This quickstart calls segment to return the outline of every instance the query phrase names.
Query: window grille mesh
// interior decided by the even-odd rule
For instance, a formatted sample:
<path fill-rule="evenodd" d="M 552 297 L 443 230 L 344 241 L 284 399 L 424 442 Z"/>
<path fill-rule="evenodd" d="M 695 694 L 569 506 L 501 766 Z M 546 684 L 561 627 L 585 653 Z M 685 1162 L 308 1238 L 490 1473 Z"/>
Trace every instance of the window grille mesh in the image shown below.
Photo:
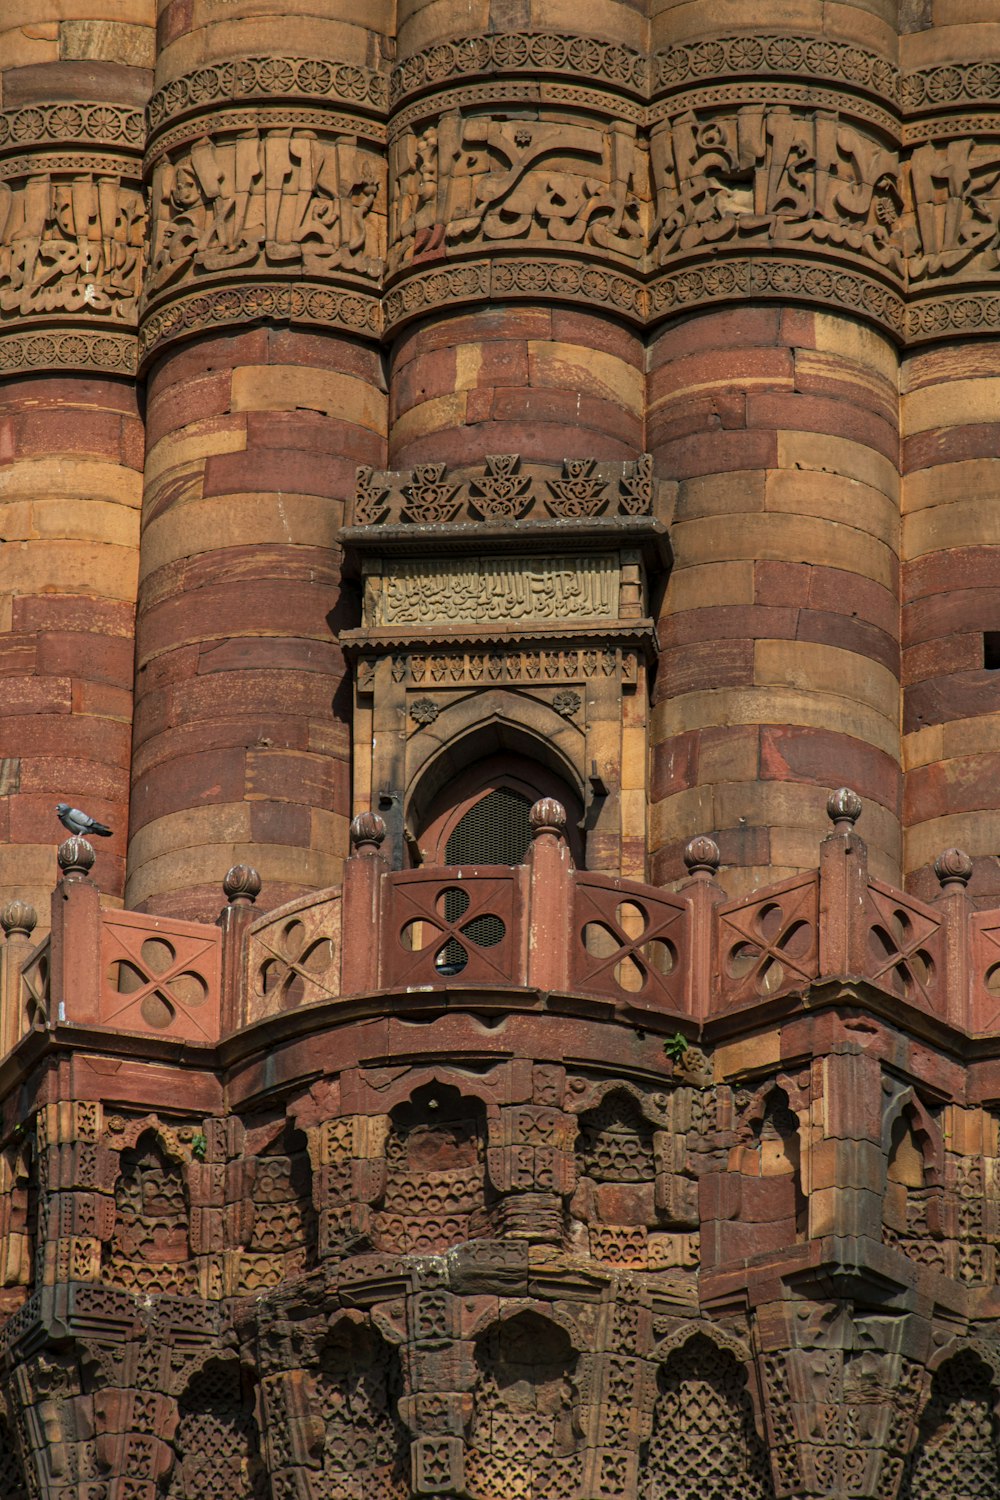
<path fill-rule="evenodd" d="M 453 830 L 446 844 L 445 861 L 448 865 L 517 865 L 523 862 L 532 835 L 528 815 L 532 804 L 529 798 L 509 788 L 501 787 L 493 790 L 467 810 Z M 491 947 L 502 941 L 505 931 L 503 922 L 496 916 L 487 914 L 474 919 L 464 927 L 463 934 L 480 947 Z M 467 965 L 468 955 L 463 945 L 451 938 L 437 955 L 436 966 L 443 975 L 458 974 Z M 448 921 L 458 921 L 467 903 L 466 893 L 457 890 L 445 892 L 444 915 Z"/>
<path fill-rule="evenodd" d="M 512 789 L 500 787 L 493 790 L 467 810 L 453 830 L 447 842 L 445 860 L 448 865 L 476 864 L 495 865 L 515 865 L 523 862 L 531 837 L 529 818 L 531 803 L 528 797 Z"/>

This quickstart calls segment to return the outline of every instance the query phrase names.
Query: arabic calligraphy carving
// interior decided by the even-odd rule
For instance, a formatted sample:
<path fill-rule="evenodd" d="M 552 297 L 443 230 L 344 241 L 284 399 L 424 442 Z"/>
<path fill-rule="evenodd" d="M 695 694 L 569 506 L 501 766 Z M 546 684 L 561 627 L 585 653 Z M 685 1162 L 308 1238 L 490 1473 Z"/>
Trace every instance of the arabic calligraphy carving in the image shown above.
<path fill-rule="evenodd" d="M 653 259 L 662 266 L 673 253 L 711 242 L 764 240 L 785 246 L 805 240 L 842 247 L 901 274 L 904 265 L 895 232 L 903 210 L 898 155 L 831 111 L 802 115 L 787 109 L 752 105 L 729 114 L 687 112 L 652 132 L 652 157 L 657 196 L 657 224 L 653 236 Z"/>
<path fill-rule="evenodd" d="M 571 121 L 513 120 L 451 111 L 419 133 L 404 132 L 393 141 L 390 152 L 394 190 L 391 231 L 394 263 L 403 263 L 430 251 L 464 244 L 479 236 L 493 242 L 539 240 L 557 244 L 586 244 L 634 260 L 641 257 L 645 232 L 641 209 L 642 171 L 634 124 L 618 119 L 603 127 Z"/>
<path fill-rule="evenodd" d="M 381 177 L 379 157 L 350 137 L 324 141 L 311 132 L 251 133 L 226 142 L 203 138 L 187 150 L 159 163 L 154 176 L 154 208 L 147 293 L 152 294 L 192 272 L 217 273 L 266 264 L 318 275 L 340 267 L 376 279 L 382 263 L 378 218 L 372 215 Z"/>
<path fill-rule="evenodd" d="M 378 625 L 420 624 L 433 621 L 474 622 L 501 620 L 612 619 L 618 614 L 619 560 L 608 554 L 584 558 L 537 557 L 528 559 L 479 557 L 446 562 L 442 560 L 400 561 L 378 591 L 375 614 Z"/>

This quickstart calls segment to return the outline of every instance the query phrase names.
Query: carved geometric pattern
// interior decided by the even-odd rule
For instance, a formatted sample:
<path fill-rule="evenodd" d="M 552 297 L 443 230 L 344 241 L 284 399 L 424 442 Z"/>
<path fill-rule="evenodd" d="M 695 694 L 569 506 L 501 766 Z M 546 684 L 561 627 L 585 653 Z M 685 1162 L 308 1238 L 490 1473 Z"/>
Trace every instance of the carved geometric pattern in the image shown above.
<path fill-rule="evenodd" d="M 900 1494 L 900 1500 L 992 1500 L 1000 1491 L 1000 1435 L 995 1414 L 996 1396 L 993 1373 L 972 1351 L 963 1351 L 944 1363 L 934 1376 L 931 1399 L 922 1418 L 917 1447 L 912 1455 Z"/>
<path fill-rule="evenodd" d="M 401 1500 L 409 1493 L 405 1480 L 405 1444 L 396 1413 L 402 1383 L 396 1353 L 369 1327 L 346 1320 L 338 1323 L 324 1342 L 314 1383 L 316 1409 L 323 1425 L 321 1477 L 313 1493 L 315 1500 Z"/>
<path fill-rule="evenodd" d="M 152 1132 L 145 1132 L 134 1147 L 122 1152 L 120 1172 L 115 1188 L 116 1219 L 112 1238 L 104 1247 L 103 1279 L 130 1290 L 187 1295 L 196 1290 L 196 1274 L 191 1258 L 187 1195 L 180 1164 L 168 1157 Z"/>
<path fill-rule="evenodd" d="M 282 1132 L 252 1163 L 252 1227 L 249 1239 L 239 1262 L 239 1292 L 256 1293 L 306 1271 L 316 1262 L 317 1224 L 312 1198 L 312 1173 L 304 1136 L 287 1125 Z"/>
<path fill-rule="evenodd" d="M 408 1254 L 439 1254 L 485 1229 L 485 1123 L 479 1101 L 464 1098 L 454 1089 L 429 1085 L 415 1093 L 413 1100 L 395 1110 L 386 1148 L 385 1185 L 380 1211 L 373 1216 L 373 1234 L 378 1248 Z"/>
<path fill-rule="evenodd" d="M 218 935 L 207 933 L 204 925 L 145 918 L 124 912 L 108 912 L 101 915 L 101 970 L 103 978 L 100 1001 L 101 1023 L 125 1030 L 163 1032 L 201 1042 L 214 1041 L 218 1038 L 221 947 Z"/>
<path fill-rule="evenodd" d="M 719 939 L 721 954 L 721 992 L 723 1008 L 732 1007 L 803 984 L 815 977 L 818 969 L 818 878 L 813 873 L 769 888 L 764 898 L 751 897 L 718 908 Z"/>
<path fill-rule="evenodd" d="M 268 1491 L 266 1474 L 260 1461 L 258 1431 L 250 1399 L 241 1392 L 241 1372 L 236 1364 L 212 1363 L 194 1379 L 179 1401 L 179 1420 L 174 1441 L 177 1457 L 166 1492 L 170 1500 L 258 1500 L 265 1500 Z"/>
<path fill-rule="evenodd" d="M 573 984 L 583 989 L 616 992 L 647 1004 L 677 1010 L 684 1010 L 684 978 L 688 956 L 686 949 L 687 907 L 681 899 L 664 894 L 653 897 L 647 887 L 638 888 L 625 881 L 608 882 L 580 873 L 575 882 L 574 926 L 577 937 L 572 953 Z"/>
<path fill-rule="evenodd" d="M 251 929 L 248 941 L 250 988 L 249 1021 L 306 1004 L 330 998 L 339 992 L 341 931 L 341 902 L 325 893 L 322 898 L 309 897 L 255 923 Z"/>
<path fill-rule="evenodd" d="M 869 880 L 865 914 L 869 925 L 867 976 L 903 999 L 935 1014 L 942 1014 L 945 1001 L 942 979 L 944 966 L 944 930 L 940 915 L 915 901 L 902 899 L 898 891 L 877 881 Z"/>
<path fill-rule="evenodd" d="M 525 1312 L 491 1328 L 476 1345 L 477 1376 L 474 1394 L 474 1414 L 466 1472 L 469 1494 L 487 1500 L 568 1500 L 577 1495 L 581 1476 L 577 1414 L 576 1357 L 564 1331 L 533 1312 Z"/>
<path fill-rule="evenodd" d="M 733 1356 L 704 1335 L 694 1335 L 661 1368 L 653 1422 L 653 1432 L 642 1468 L 644 1473 L 643 1500 L 689 1500 L 693 1495 L 725 1497 L 729 1500 L 771 1500 L 773 1493 L 765 1449 L 756 1432 L 745 1374 Z"/>

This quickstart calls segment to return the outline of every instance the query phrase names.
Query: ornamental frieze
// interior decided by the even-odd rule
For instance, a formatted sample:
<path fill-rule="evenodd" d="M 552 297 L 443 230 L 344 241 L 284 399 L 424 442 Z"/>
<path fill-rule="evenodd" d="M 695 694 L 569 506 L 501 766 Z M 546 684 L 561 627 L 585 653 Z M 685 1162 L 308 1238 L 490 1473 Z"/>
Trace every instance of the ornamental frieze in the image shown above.
<path fill-rule="evenodd" d="M 381 274 L 384 252 L 382 215 L 374 210 L 382 192 L 382 159 L 352 136 L 325 139 L 310 131 L 280 131 L 251 133 L 226 140 L 200 139 L 188 149 L 158 161 L 153 176 L 150 260 L 146 283 L 146 298 L 154 298 L 164 289 L 192 279 L 272 269 L 310 277 L 342 270 L 375 282 Z"/>
<path fill-rule="evenodd" d="M 574 620 L 614 620 L 618 619 L 620 560 L 615 554 L 593 556 L 512 558 L 487 556 L 396 562 L 390 575 L 369 574 L 366 585 L 366 618 L 371 626 L 417 626 L 445 622 L 474 624 L 522 622 L 566 622 Z"/>
<path fill-rule="evenodd" d="M 146 214 L 141 193 L 116 179 L 91 172 L 75 176 L 40 171 L 23 181 L 0 181 L 0 320 L 54 313 L 95 315 L 118 324 L 134 325 L 141 287 Z"/>
<path fill-rule="evenodd" d="M 636 263 L 642 258 L 645 235 L 646 162 L 634 126 L 625 120 L 593 125 L 576 119 L 509 118 L 451 111 L 423 129 L 398 136 L 390 147 L 390 237 L 393 265 L 397 267 L 415 259 L 459 249 L 478 241 L 493 245 L 535 243 L 584 246 Z"/>
<path fill-rule="evenodd" d="M 153 95 L 147 110 L 150 133 L 154 135 L 168 122 L 188 112 L 206 110 L 242 99 L 283 99 L 295 94 L 306 103 L 321 100 L 340 102 L 379 113 L 385 110 L 388 100 L 386 74 L 362 66 L 314 58 L 257 57 L 218 63 L 176 79 Z"/>
<path fill-rule="evenodd" d="M 773 245 L 785 249 L 793 245 L 846 250 L 897 275 L 904 273 L 900 229 L 905 195 L 898 154 L 889 144 L 829 111 L 804 112 L 753 105 L 725 114 L 689 111 L 655 128 L 650 141 L 656 204 L 652 246 L 654 264 L 663 266 L 677 253 L 728 243 Z"/>

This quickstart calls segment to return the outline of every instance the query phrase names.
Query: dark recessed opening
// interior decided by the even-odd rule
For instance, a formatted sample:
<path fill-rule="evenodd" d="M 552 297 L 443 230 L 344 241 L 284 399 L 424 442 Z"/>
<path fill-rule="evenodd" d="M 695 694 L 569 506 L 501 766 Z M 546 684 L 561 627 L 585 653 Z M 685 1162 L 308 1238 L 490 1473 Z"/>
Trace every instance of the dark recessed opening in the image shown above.
<path fill-rule="evenodd" d="M 983 635 L 983 665 L 988 671 L 1000 670 L 1000 631 L 986 631 Z"/>

